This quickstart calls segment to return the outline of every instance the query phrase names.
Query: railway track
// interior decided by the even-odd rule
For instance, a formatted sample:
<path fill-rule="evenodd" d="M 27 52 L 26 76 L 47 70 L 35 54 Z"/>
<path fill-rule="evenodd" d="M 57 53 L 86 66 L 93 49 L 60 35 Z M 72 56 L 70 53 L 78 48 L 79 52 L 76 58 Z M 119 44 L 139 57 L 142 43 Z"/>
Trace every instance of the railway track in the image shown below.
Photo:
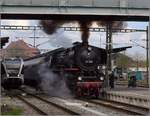
<path fill-rule="evenodd" d="M 34 110 L 40 115 L 48 115 L 48 114 L 38 107 L 36 107 L 38 106 L 30 102 L 22 96 L 18 95 L 17 98 L 25 103 L 29 106 L 33 108 L 33 110 Z"/>
<path fill-rule="evenodd" d="M 19 92 L 17 92 L 17 95 L 13 96 L 20 100 L 29 106 L 31 106 L 28 108 L 30 108 L 38 114 L 41 115 L 88 115 L 89 113 L 94 116 L 101 115 L 108 116 L 112 114 L 116 114 L 121 113 L 119 114 L 136 115 L 144 115 L 148 114 L 149 110 L 148 108 L 144 108 L 139 106 L 130 105 L 126 103 L 123 103 L 112 101 L 101 99 L 64 99 L 55 97 L 51 97 L 41 94 L 35 95 L 37 94 L 32 94 L 32 92 L 26 92 L 25 90 L 21 90 L 19 94 Z M 26 95 L 23 95 L 23 93 L 26 93 Z M 111 112 L 113 113 L 108 113 Z M 88 103 L 90 104 L 87 104 Z"/>
<path fill-rule="evenodd" d="M 19 99 L 31 107 L 41 115 L 79 115 L 79 114 L 73 111 L 71 111 L 71 110 L 61 106 L 57 104 L 46 99 L 36 95 L 29 93 L 28 93 L 24 91 L 22 92 L 24 92 L 28 95 L 25 96 L 17 95 L 18 100 Z"/>
<path fill-rule="evenodd" d="M 93 103 L 94 104 L 103 106 L 111 108 L 115 110 L 119 110 L 119 111 L 127 113 L 131 115 L 145 115 L 149 113 L 150 109 L 142 107 L 129 104 L 120 102 L 113 101 L 109 100 L 101 99 L 91 99 L 93 100 L 85 99 L 81 99 L 79 100 L 85 101 L 89 103 Z"/>

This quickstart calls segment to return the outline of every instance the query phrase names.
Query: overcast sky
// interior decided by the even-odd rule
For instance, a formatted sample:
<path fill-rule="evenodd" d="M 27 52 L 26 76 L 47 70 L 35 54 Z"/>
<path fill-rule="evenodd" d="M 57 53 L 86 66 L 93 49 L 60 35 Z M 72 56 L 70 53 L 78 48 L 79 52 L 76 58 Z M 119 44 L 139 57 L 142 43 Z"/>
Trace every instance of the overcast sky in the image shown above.
<path fill-rule="evenodd" d="M 37 45 L 41 43 L 44 43 L 37 47 L 41 49 L 54 49 L 60 46 L 67 47 L 71 46 L 72 43 L 76 41 L 81 41 L 81 36 L 80 32 L 65 32 L 61 29 L 59 29 L 56 33 L 52 35 L 48 35 L 46 34 L 42 31 L 36 31 L 36 36 L 39 37 L 43 37 L 36 40 L 36 45 Z M 126 53 L 129 54 L 133 55 L 138 52 L 139 53 L 145 55 L 146 52 L 144 48 L 137 46 L 132 42 L 130 40 L 134 41 L 142 46 L 146 47 L 146 42 L 142 40 L 145 39 L 146 39 L 146 33 L 136 32 L 132 33 L 114 33 L 113 36 L 113 42 L 114 48 L 117 47 L 132 45 L 133 46 L 132 48 L 127 50 Z M 7 31 L 1 30 L 1 36 L 9 36 L 10 38 L 10 42 L 13 41 L 23 38 L 26 43 L 33 45 L 33 38 L 29 38 L 32 37 L 33 37 L 33 31 L 14 31 L 16 30 Z M 90 33 L 89 42 L 91 44 L 100 47 L 105 47 L 105 43 L 106 39 L 105 33 L 99 32 L 92 32 Z M 28 26 L 30 25 L 35 26 L 39 25 L 38 21 L 30 20 L 2 20 L 1 23 L 3 25 L 19 25 Z M 148 26 L 148 22 L 127 22 L 127 26 L 126 28 L 146 29 L 146 26 Z M 70 25 L 69 23 L 67 26 Z M 74 26 L 76 26 L 75 24 Z M 46 38 L 43 38 L 44 37 Z M 47 41 L 49 42 L 46 42 Z"/>

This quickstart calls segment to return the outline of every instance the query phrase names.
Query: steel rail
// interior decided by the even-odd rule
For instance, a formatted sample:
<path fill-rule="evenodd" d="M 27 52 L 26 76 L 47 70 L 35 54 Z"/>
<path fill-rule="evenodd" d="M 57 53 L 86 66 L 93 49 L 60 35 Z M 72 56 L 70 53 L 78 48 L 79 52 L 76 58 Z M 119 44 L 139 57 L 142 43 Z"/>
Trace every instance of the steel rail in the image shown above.
<path fill-rule="evenodd" d="M 25 99 L 22 97 L 24 96 L 18 95 L 17 98 L 25 103 L 31 107 L 41 115 L 49 115 L 37 107 L 35 107 L 37 106 L 29 102 Z"/>
<path fill-rule="evenodd" d="M 119 110 L 123 112 L 129 113 L 133 115 L 145 115 L 145 113 L 146 113 L 150 110 L 148 109 L 145 110 L 147 111 L 141 112 L 140 113 L 141 109 L 138 111 L 137 109 L 136 111 L 130 108 L 127 108 L 127 106 L 135 108 L 139 108 L 138 109 L 140 108 L 145 109 L 145 108 L 138 106 L 131 105 L 126 103 L 117 102 L 108 100 L 101 99 L 95 100 L 83 99 L 79 99 L 83 101 L 84 101 L 98 105 L 104 106 L 107 107 L 114 109 Z"/>
<path fill-rule="evenodd" d="M 24 92 L 29 95 L 38 99 L 49 104 L 53 105 L 53 106 L 58 108 L 62 110 L 71 115 L 80 115 L 80 114 L 71 110 L 67 108 L 62 106 L 50 101 L 45 99 L 41 97 L 30 93 L 25 91 L 26 90 L 21 90 Z"/>
<path fill-rule="evenodd" d="M 61 106 L 55 103 L 49 101 L 39 96 L 33 95 L 31 95 L 41 100 L 42 101 L 43 101 L 56 107 L 63 110 L 64 111 L 72 115 L 80 115 L 80 114 L 73 111 L 67 108 Z"/>
<path fill-rule="evenodd" d="M 149 112 L 150 110 L 150 108 L 142 107 L 144 106 L 139 106 L 132 104 L 125 103 L 117 101 L 110 100 L 102 99 L 103 98 L 99 99 L 104 101 L 113 103 L 122 105 L 131 107 L 136 108 L 142 110 L 146 112 Z"/>

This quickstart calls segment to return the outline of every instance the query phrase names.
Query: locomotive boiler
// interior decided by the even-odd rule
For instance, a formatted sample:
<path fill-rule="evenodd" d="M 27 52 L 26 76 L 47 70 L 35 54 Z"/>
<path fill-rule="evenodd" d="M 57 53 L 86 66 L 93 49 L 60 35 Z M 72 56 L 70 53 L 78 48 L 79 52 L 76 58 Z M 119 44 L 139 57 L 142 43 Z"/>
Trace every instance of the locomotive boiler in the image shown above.
<path fill-rule="evenodd" d="M 24 63 L 22 58 L 4 58 L 3 60 L 2 58 L 1 65 L 1 85 L 2 85 L 4 89 L 14 89 L 18 88 L 24 83 L 23 68 Z"/>

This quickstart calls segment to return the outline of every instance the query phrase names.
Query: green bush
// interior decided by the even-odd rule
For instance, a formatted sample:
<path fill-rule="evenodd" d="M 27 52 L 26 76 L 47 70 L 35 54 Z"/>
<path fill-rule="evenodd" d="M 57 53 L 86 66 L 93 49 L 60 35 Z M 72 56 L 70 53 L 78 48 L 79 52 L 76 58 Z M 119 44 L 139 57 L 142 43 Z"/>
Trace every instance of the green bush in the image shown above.
<path fill-rule="evenodd" d="M 23 111 L 23 109 L 21 107 L 17 106 L 11 106 L 11 107 L 7 105 L 2 105 L 1 108 L 1 115 L 22 115 Z"/>

